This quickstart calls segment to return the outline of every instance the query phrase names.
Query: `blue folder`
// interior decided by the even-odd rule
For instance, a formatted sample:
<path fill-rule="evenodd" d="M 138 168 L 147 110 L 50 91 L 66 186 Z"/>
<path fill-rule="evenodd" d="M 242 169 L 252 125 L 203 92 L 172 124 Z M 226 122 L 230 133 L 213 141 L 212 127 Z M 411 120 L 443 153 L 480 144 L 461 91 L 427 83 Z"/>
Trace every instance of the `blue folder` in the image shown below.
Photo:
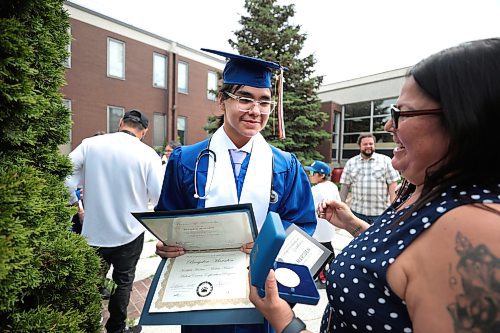
<path fill-rule="evenodd" d="M 140 317 L 139 324 L 144 325 L 215 325 L 238 324 L 264 324 L 263 316 L 254 308 L 239 308 L 189 311 L 169 312 L 149 312 L 150 307 L 162 273 L 167 260 L 163 258 L 154 276 Z M 155 234 L 155 229 L 150 227 L 148 220 L 165 217 L 171 217 L 201 214 L 215 214 L 234 211 L 243 211 L 249 213 L 250 225 L 253 237 L 255 239 L 256 229 L 255 219 L 251 204 L 241 204 L 237 205 L 232 205 L 216 207 L 196 209 L 181 210 L 165 212 L 155 212 L 133 213 L 134 216 L 151 232 L 159 239 L 163 238 L 159 235 Z"/>

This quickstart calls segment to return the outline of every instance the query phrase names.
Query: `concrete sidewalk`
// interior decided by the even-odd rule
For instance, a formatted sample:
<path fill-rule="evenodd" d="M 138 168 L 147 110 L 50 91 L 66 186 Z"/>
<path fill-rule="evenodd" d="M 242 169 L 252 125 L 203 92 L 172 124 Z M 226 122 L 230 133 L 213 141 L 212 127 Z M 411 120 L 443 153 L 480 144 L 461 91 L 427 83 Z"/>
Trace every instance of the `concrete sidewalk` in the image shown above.
<path fill-rule="evenodd" d="M 145 238 L 144 248 L 137 266 L 135 281 L 128 309 L 128 320 L 137 322 L 143 309 L 143 307 L 151 282 L 153 276 L 161 260 L 155 253 L 156 238 L 146 231 Z M 307 324 L 307 328 L 313 332 L 319 332 L 321 320 L 327 301 L 325 289 L 319 289 L 320 297 L 319 303 L 315 306 L 299 304 L 294 308 L 295 314 L 299 317 Z M 345 246 L 349 243 L 352 238 L 345 230 L 338 230 L 333 246 L 337 256 Z M 142 332 L 147 333 L 180 333 L 180 326 L 164 326 L 143 326 Z M 103 300 L 103 324 L 108 317 L 107 308 L 107 302 Z M 107 276 L 111 278 L 111 269 Z"/>

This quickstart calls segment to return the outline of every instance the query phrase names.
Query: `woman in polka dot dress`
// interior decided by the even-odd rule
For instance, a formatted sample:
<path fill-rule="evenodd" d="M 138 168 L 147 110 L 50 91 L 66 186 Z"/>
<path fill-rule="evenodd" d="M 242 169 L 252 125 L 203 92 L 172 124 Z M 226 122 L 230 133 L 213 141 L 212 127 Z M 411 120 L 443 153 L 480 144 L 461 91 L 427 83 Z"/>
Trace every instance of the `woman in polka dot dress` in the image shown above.
<path fill-rule="evenodd" d="M 391 117 L 384 129 L 392 133 L 396 146 L 391 164 L 406 178 L 396 200 L 372 226 L 356 218 L 344 203 L 333 201 L 320 204 L 317 213 L 338 227 L 348 230 L 355 238 L 332 263 L 327 278 L 327 295 L 329 303 L 326 308 L 321 327 L 321 332 L 500 332 L 500 159 L 496 153 L 500 123 L 500 39 L 496 38 L 465 43 L 430 56 L 417 64 L 408 72 L 396 105 L 391 107 Z M 294 315 L 288 304 L 280 299 L 276 291 L 276 283 L 272 270 L 266 282 L 266 297 L 261 299 L 252 287 L 250 298 L 278 332 L 290 333 L 304 331 L 304 326 Z"/>

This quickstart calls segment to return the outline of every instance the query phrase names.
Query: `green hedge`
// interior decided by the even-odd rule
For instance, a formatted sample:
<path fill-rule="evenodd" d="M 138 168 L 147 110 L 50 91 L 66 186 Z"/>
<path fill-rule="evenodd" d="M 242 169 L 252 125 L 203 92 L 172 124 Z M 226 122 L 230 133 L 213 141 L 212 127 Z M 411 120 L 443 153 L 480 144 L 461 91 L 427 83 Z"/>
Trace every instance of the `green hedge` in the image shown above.
<path fill-rule="evenodd" d="M 70 232 L 70 216 L 74 213 L 74 209 L 67 207 L 68 195 L 64 185 L 64 179 L 71 171 L 71 165 L 68 159 L 58 153 L 58 146 L 67 141 L 70 125 L 70 111 L 63 106 L 60 88 L 64 83 L 64 68 L 62 64 L 67 55 L 66 46 L 69 41 L 68 31 L 69 21 L 61 0 L 10 1 L 0 1 L 0 245 L 0 332 L 98 332 L 100 328 L 101 302 L 98 287 L 101 282 L 99 275 L 99 259 L 83 238 Z"/>

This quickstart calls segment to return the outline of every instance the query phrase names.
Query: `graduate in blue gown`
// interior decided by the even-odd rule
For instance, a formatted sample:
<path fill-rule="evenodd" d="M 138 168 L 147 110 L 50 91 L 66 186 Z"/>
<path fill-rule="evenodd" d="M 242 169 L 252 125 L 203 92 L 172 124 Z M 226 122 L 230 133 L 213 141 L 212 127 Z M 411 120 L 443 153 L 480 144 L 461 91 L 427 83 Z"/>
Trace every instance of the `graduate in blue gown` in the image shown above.
<path fill-rule="evenodd" d="M 208 139 L 193 145 L 178 147 L 173 151 L 166 169 L 161 195 L 156 210 L 161 211 L 208 207 L 244 203 L 252 203 L 258 231 L 262 225 L 269 210 L 280 214 L 285 230 L 292 222 L 312 236 L 316 226 L 315 210 L 308 177 L 295 156 L 269 145 L 260 133 L 265 127 L 270 115 L 274 110 L 276 105 L 272 97 L 272 69 L 284 70 L 280 65 L 259 59 L 217 51 L 204 49 L 206 51 L 229 58 L 223 73 L 224 83 L 218 94 L 218 103 L 222 116 L 223 125 Z M 182 326 L 182 333 L 231 332 L 270 332 L 267 324 L 242 325 Z M 184 254 L 184 249 L 176 247 L 164 245 L 159 241 L 156 253 L 163 257 L 170 258 Z M 253 244 L 242 244 L 242 251 L 250 254 Z"/>

